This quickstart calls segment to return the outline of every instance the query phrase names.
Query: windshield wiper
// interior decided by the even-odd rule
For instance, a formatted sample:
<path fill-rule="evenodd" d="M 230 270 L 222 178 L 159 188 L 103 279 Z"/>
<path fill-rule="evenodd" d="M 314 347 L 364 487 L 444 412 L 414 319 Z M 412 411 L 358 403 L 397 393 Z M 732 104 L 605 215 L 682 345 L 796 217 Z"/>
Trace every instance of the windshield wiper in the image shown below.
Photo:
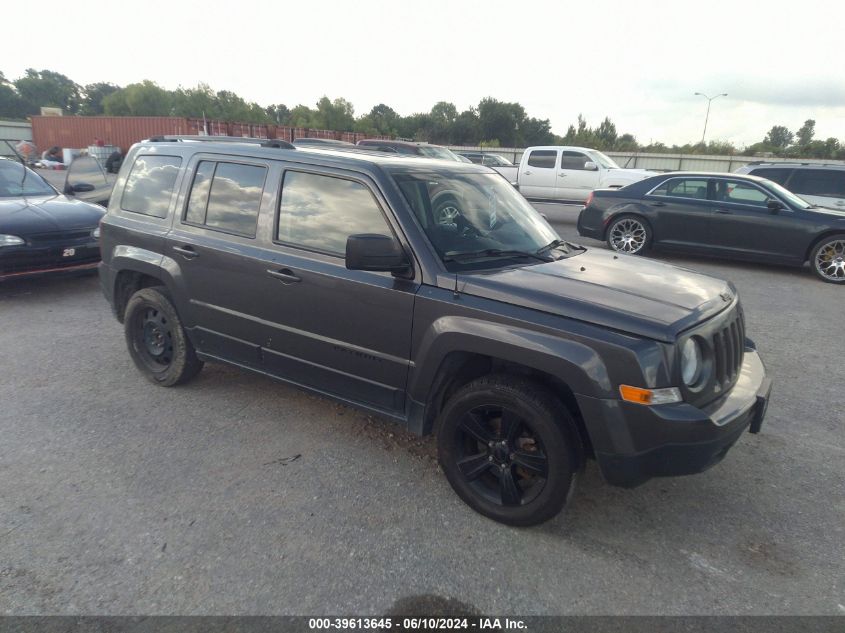
<path fill-rule="evenodd" d="M 442 259 L 446 262 L 461 262 L 476 259 L 516 257 L 522 257 L 535 259 L 547 263 L 555 260 L 552 258 L 546 257 L 537 252 L 532 252 L 517 250 L 491 249 L 493 248 L 470 252 L 461 252 L 448 255 Z"/>
<path fill-rule="evenodd" d="M 541 254 L 551 250 L 563 247 L 562 249 L 566 255 L 571 255 L 573 250 L 586 250 L 583 246 L 578 245 L 565 240 L 557 239 L 537 250 L 537 254 Z"/>

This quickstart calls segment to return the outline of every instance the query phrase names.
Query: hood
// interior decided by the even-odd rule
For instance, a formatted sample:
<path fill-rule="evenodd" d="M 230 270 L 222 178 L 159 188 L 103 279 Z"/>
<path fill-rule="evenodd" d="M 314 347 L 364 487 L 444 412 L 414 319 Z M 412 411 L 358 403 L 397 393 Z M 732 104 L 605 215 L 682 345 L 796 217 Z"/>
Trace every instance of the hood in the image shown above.
<path fill-rule="evenodd" d="M 589 249 L 582 253 L 553 262 L 482 273 L 458 273 L 458 287 L 461 292 L 599 325 L 653 339 L 671 342 L 683 331 L 733 305 L 737 292 L 729 282 L 665 263 L 630 255 L 616 255 L 609 251 Z"/>
<path fill-rule="evenodd" d="M 820 206 L 818 205 L 813 208 L 809 209 L 809 211 L 820 214 L 826 219 L 845 219 L 845 210 L 837 209 L 832 207 Z"/>
<path fill-rule="evenodd" d="M 96 227 L 105 210 L 101 207 L 60 195 L 21 198 L 0 199 L 0 233 L 22 236 L 48 232 Z"/>
<path fill-rule="evenodd" d="M 657 172 L 641 169 L 613 168 L 615 169 L 608 170 L 613 174 L 614 178 L 622 178 L 629 179 L 633 181 L 636 181 L 657 175 Z"/>

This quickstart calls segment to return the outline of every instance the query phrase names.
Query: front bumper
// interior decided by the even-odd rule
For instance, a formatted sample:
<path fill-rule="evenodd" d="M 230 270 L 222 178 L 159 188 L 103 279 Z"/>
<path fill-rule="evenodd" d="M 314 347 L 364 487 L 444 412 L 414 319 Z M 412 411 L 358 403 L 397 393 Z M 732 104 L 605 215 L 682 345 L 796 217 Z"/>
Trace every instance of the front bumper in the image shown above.
<path fill-rule="evenodd" d="M 88 238 L 83 240 L 75 239 L 58 240 L 54 242 L 36 245 L 25 245 L 3 248 L 0 252 L 0 281 L 51 274 L 95 269 L 100 259 L 100 250 L 97 240 Z"/>
<path fill-rule="evenodd" d="M 645 406 L 614 399 L 601 399 L 577 396 L 598 464 L 606 480 L 613 485 L 634 487 L 653 477 L 685 475 L 702 472 L 719 462 L 744 431 L 759 432 L 766 413 L 772 382 L 766 375 L 765 367 L 755 349 L 747 346 L 739 378 L 729 393 L 702 409 L 685 403 Z"/>

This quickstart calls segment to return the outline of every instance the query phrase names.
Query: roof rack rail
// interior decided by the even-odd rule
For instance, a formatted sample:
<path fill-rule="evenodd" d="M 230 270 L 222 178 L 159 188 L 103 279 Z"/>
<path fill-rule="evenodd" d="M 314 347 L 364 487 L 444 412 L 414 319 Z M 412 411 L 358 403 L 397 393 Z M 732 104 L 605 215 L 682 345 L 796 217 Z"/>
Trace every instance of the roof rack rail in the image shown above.
<path fill-rule="evenodd" d="M 286 141 L 277 139 L 267 139 L 243 137 L 223 136 L 189 135 L 157 135 L 149 138 L 148 141 L 153 142 L 171 142 L 192 141 L 207 142 L 236 143 L 257 144 L 263 147 L 289 149 L 297 149 L 294 145 Z"/>

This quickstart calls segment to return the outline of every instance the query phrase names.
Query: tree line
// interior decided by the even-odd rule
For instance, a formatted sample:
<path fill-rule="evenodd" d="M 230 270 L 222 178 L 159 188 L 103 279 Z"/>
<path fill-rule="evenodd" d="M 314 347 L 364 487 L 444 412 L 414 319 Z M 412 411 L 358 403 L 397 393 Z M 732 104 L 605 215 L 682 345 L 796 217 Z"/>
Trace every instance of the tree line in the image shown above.
<path fill-rule="evenodd" d="M 384 135 L 452 145 L 481 145 L 487 147 L 520 147 L 550 144 L 577 145 L 609 151 L 628 151 L 732 155 L 736 154 L 845 159 L 845 147 L 837 138 L 815 139 L 815 121 L 809 118 L 795 134 L 780 124 L 773 126 L 762 141 L 741 149 L 726 141 L 669 145 L 658 142 L 641 145 L 632 134 L 619 132 L 608 116 L 593 128 L 581 115 L 562 136 L 552 133 L 550 120 L 530 117 L 520 103 L 500 101 L 492 97 L 483 98 L 477 105 L 459 112 L 454 104 L 442 100 L 427 111 L 402 116 L 387 104 L 378 104 L 367 113 L 356 116 L 353 104 L 345 99 L 324 96 L 312 107 L 301 104 L 291 108 L 281 103 L 262 106 L 226 90 L 215 91 L 209 85 L 200 83 L 196 87 L 167 90 L 149 79 L 122 87 L 107 82 L 79 85 L 63 74 L 48 70 L 27 69 L 22 77 L 10 81 L 0 70 L 0 118 L 22 119 L 40 112 L 42 106 L 60 107 L 66 114 L 79 115 L 202 117 L 255 124 L 268 124 Z"/>

